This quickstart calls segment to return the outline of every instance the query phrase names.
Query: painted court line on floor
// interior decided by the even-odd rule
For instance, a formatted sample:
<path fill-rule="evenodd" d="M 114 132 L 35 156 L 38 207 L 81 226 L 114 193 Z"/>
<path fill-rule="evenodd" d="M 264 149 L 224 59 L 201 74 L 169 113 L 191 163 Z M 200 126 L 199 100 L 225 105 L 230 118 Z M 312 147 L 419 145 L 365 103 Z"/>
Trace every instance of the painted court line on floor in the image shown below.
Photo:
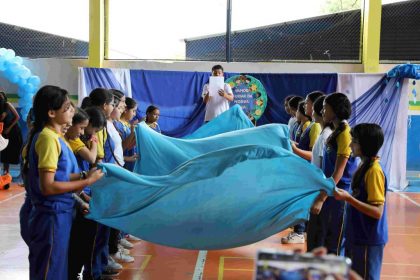
<path fill-rule="evenodd" d="M 403 193 L 397 192 L 398 195 L 408 200 L 417 206 L 420 207 L 420 203 L 419 203 L 412 199 L 410 197 Z"/>
<path fill-rule="evenodd" d="M 207 253 L 208 252 L 204 250 L 200 250 L 198 255 L 197 258 L 196 264 L 192 280 L 201 280 L 203 276 L 204 267 L 206 262 Z"/>
<path fill-rule="evenodd" d="M 0 205 L 1 204 L 8 201 L 20 196 L 26 193 L 24 192 L 20 192 L 22 193 L 16 194 L 4 200 L 0 201 Z"/>

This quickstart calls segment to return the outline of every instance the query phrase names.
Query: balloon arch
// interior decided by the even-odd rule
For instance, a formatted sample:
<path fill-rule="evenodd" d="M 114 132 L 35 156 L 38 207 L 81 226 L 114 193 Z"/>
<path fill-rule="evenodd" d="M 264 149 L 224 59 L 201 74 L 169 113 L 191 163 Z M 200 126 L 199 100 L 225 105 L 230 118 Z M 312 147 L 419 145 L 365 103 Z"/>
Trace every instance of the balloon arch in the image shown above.
<path fill-rule="evenodd" d="M 24 120 L 29 112 L 29 111 L 32 106 L 32 99 L 39 87 L 41 82 L 39 77 L 32 74 L 30 69 L 23 65 L 23 60 L 20 56 L 16 56 L 14 51 L 10 49 L 0 48 L 0 74 L 4 77 L 10 82 L 14 84 L 18 85 L 18 92 L 19 100 L 18 104 L 21 109 L 21 114 Z"/>

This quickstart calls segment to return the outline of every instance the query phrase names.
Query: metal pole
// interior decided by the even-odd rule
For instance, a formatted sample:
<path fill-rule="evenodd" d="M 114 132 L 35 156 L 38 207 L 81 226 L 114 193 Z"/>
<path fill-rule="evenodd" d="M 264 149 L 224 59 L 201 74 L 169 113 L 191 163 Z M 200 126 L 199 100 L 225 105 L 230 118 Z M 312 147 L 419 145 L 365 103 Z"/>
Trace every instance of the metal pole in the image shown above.
<path fill-rule="evenodd" d="M 231 28 L 232 10 L 232 0 L 227 0 L 227 19 L 226 38 L 226 60 L 227 62 L 231 62 L 232 61 L 231 52 Z"/>

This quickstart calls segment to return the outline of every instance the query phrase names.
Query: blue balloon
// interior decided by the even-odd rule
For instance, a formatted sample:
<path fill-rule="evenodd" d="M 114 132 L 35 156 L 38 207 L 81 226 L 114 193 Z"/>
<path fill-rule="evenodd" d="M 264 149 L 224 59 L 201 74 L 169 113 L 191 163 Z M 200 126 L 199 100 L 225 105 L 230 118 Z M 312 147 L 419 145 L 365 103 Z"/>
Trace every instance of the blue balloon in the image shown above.
<path fill-rule="evenodd" d="M 16 63 L 20 65 L 24 62 L 23 61 L 22 57 L 18 56 L 16 56 L 12 58 L 11 61 Z"/>
<path fill-rule="evenodd" d="M 7 49 L 4 54 L 5 58 L 8 60 L 13 59 L 11 58 L 15 57 L 15 51 L 10 49 Z"/>
<path fill-rule="evenodd" d="M 35 92 L 36 90 L 36 89 L 32 84 L 28 83 L 24 84 L 26 85 L 22 85 L 24 86 L 22 87 L 24 91 L 28 94 L 31 94 Z"/>
<path fill-rule="evenodd" d="M 4 71 L 6 68 L 5 63 L 6 61 L 3 56 L 0 56 L 0 71 Z"/>
<path fill-rule="evenodd" d="M 23 79 L 27 79 L 31 76 L 31 72 L 26 66 L 22 66 L 22 67 L 19 71 L 19 76 Z"/>
<path fill-rule="evenodd" d="M 13 73 L 16 74 L 18 74 L 18 70 L 19 72 L 20 65 L 15 62 L 12 62 L 7 65 L 9 70 Z"/>
<path fill-rule="evenodd" d="M 21 98 L 26 95 L 26 92 L 24 91 L 22 86 L 19 86 L 17 93 L 19 98 Z M 18 84 L 20 82 L 19 80 Z"/>
<path fill-rule="evenodd" d="M 17 83 L 19 87 L 19 88 L 23 88 L 23 86 L 27 83 L 27 79 L 25 79 L 20 76 L 19 81 L 18 79 Z"/>
<path fill-rule="evenodd" d="M 16 83 L 18 81 L 19 77 L 10 69 L 6 69 L 4 72 L 4 77 L 12 83 Z"/>
<path fill-rule="evenodd" d="M 13 73 L 6 67 L 5 72 L 4 70 L 3 75 L 7 80 L 11 80 L 10 79 L 13 75 Z"/>
<path fill-rule="evenodd" d="M 31 84 L 36 88 L 38 88 L 40 86 L 41 82 L 40 78 L 37 76 L 30 76 L 27 81 L 27 82 Z"/>
<path fill-rule="evenodd" d="M 4 60 L 4 65 L 6 69 L 4 70 L 8 70 L 12 62 L 4 57 L 3 56 Z"/>
<path fill-rule="evenodd" d="M 11 76 L 9 80 L 9 81 L 13 83 L 17 83 L 19 79 L 19 76 L 15 74 Z"/>
<path fill-rule="evenodd" d="M 31 94 L 27 94 L 23 95 L 23 96 L 19 98 L 20 103 L 23 105 L 29 105 L 27 104 L 31 105 L 33 100 L 32 101 L 32 97 L 33 95 Z"/>

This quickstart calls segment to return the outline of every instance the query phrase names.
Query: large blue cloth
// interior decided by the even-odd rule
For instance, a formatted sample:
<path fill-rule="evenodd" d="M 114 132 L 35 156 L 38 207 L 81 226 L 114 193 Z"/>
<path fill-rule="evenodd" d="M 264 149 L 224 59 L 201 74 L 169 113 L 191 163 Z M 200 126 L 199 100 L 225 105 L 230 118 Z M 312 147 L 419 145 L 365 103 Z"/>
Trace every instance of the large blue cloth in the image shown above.
<path fill-rule="evenodd" d="M 243 111 L 239 105 L 235 105 L 217 117 L 211 120 L 211 122 L 203 125 L 198 129 L 191 134 L 184 136 L 183 139 L 195 139 L 207 137 L 212 136 L 223 133 L 233 131 L 254 127 L 252 123 Z"/>
<path fill-rule="evenodd" d="M 284 148 L 268 145 L 243 145 L 219 150 L 202 155 L 185 162 L 168 175 L 160 176 L 150 176 L 134 174 L 115 165 L 106 164 L 101 165 L 107 176 L 93 186 L 89 217 L 99 222 L 135 235 L 145 240 L 164 245 L 187 249 L 220 249 L 241 246 L 253 243 L 268 237 L 308 218 L 310 208 L 321 188 L 331 195 L 334 187 L 333 181 L 325 178 L 321 171 Z"/>
<path fill-rule="evenodd" d="M 136 129 L 138 146 L 142 158 L 136 165 L 135 171 L 141 174 L 132 173 L 113 164 L 100 165 L 106 174 L 104 178 L 92 186 L 92 198 L 90 202 L 90 213 L 88 217 L 101 223 L 130 233 L 148 241 L 173 247 L 188 249 L 220 249 L 241 246 L 253 243 L 268 237 L 290 226 L 308 219 L 310 207 L 321 189 L 331 195 L 335 186 L 333 180 L 325 178 L 322 171 L 292 153 L 288 137 L 289 133 L 286 125 L 272 124 L 254 128 L 248 128 L 197 139 L 177 139 L 158 134 L 145 125 L 138 125 Z M 224 127 L 228 122 L 212 122 L 202 131 L 203 135 L 231 129 Z M 221 126 L 216 129 L 213 125 Z"/>
<path fill-rule="evenodd" d="M 183 163 L 196 157 L 211 152 L 236 146 L 258 144 L 278 146 L 291 151 L 290 141 L 288 136 L 289 132 L 286 125 L 274 124 L 228 132 L 209 137 L 194 139 L 181 139 L 164 136 L 151 130 L 146 124 L 141 124 L 136 127 L 136 135 L 138 146 L 140 153 L 140 158 L 135 165 L 134 172 L 139 174 L 156 176 L 167 175 Z M 214 127 L 212 121 L 199 132 L 202 135 L 208 134 L 213 135 L 219 129 Z M 218 122 L 214 123 L 222 126 L 219 130 L 225 130 L 223 126 L 225 122 Z M 223 121 L 223 117 L 218 119 Z"/>

